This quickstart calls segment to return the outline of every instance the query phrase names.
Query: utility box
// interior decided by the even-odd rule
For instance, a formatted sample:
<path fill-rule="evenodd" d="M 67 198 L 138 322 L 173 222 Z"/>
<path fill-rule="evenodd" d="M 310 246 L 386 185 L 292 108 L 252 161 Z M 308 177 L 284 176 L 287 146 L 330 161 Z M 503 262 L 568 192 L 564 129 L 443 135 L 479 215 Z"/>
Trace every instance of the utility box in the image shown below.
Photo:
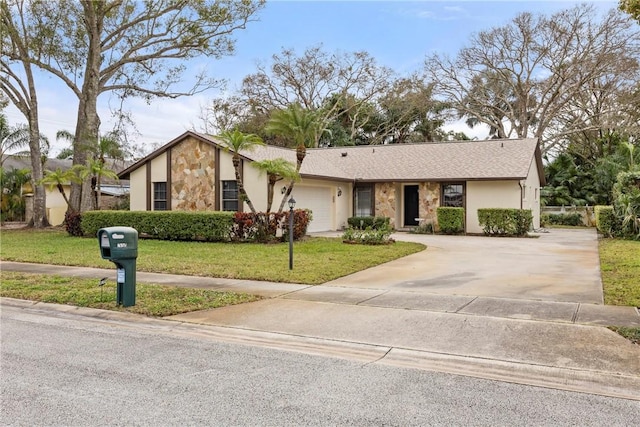
<path fill-rule="evenodd" d="M 134 228 L 128 227 L 107 227 L 99 230 L 97 234 L 102 258 L 112 261 L 117 266 L 117 287 L 116 296 L 117 304 L 126 307 L 135 305 L 136 271 L 136 261 L 138 253 L 138 232 Z"/>

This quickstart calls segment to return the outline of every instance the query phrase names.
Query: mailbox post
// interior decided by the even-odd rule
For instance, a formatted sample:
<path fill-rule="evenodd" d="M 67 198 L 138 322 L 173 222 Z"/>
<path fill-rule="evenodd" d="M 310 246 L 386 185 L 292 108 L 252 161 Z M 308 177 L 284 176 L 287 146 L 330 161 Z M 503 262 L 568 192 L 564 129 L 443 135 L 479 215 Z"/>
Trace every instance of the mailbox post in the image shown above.
<path fill-rule="evenodd" d="M 138 248 L 138 232 L 134 228 L 128 227 L 107 227 L 99 230 L 97 234 L 102 258 L 112 261 L 117 266 L 117 283 L 116 300 L 117 304 L 126 307 L 135 305 L 136 271 L 136 263 Z"/>

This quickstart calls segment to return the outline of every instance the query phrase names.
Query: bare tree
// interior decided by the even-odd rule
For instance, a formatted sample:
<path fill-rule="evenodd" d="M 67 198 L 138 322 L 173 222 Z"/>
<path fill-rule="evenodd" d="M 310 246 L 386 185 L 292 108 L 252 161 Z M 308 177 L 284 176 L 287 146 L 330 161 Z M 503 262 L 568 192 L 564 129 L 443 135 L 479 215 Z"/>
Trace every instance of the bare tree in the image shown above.
<path fill-rule="evenodd" d="M 272 56 L 270 64 L 257 63 L 257 72 L 245 77 L 238 94 L 234 97 L 213 101 L 212 108 L 222 105 L 227 106 L 237 116 L 234 125 L 253 117 L 262 123 L 266 122 L 272 112 L 285 109 L 294 104 L 298 104 L 305 110 L 316 112 L 322 127 L 327 127 L 330 121 L 346 113 L 355 114 L 388 89 L 394 73 L 391 69 L 381 66 L 366 52 L 339 52 L 329 53 L 319 45 L 306 49 L 301 56 L 291 49 L 284 49 L 279 53 Z M 218 119 L 218 123 L 209 123 L 214 127 L 229 126 Z M 342 107 L 349 105 L 347 111 Z M 318 146 L 319 139 L 313 145 Z"/>
<path fill-rule="evenodd" d="M 100 122 L 97 112 L 97 97 L 106 92 L 114 92 L 123 98 L 138 96 L 146 98 L 187 96 L 218 86 L 220 82 L 208 76 L 205 70 L 198 73 L 187 87 L 180 87 L 186 68 L 183 61 L 198 56 L 218 58 L 234 52 L 233 32 L 244 28 L 263 4 L 264 0 L 201 0 L 159 0 L 151 2 L 141 2 L 134 0 L 115 0 L 93 1 L 60 0 L 56 2 L 41 0 L 0 0 L 24 30 L 25 42 L 37 49 L 9 59 L 33 64 L 62 80 L 76 95 L 79 102 L 74 144 L 74 164 L 86 164 L 87 148 L 97 144 Z M 82 211 L 93 208 L 95 204 L 88 181 L 81 186 L 73 185 L 69 205 Z"/>
<path fill-rule="evenodd" d="M 437 54 L 427 58 L 426 67 L 430 77 L 436 84 L 437 93 L 450 103 L 462 118 L 466 118 L 471 125 L 483 123 L 489 127 L 494 136 L 503 138 L 516 137 L 538 137 L 544 153 L 561 148 L 572 134 L 595 128 L 596 124 L 591 120 L 567 123 L 563 126 L 557 126 L 557 119 L 577 106 L 572 102 L 587 90 L 598 90 L 592 83 L 607 75 L 621 63 L 637 66 L 638 32 L 629 18 L 614 9 L 600 19 L 592 5 L 582 5 L 548 16 L 521 13 L 507 25 L 473 35 L 468 46 L 459 51 L 454 59 Z M 589 110 L 581 113 L 589 115 Z"/>

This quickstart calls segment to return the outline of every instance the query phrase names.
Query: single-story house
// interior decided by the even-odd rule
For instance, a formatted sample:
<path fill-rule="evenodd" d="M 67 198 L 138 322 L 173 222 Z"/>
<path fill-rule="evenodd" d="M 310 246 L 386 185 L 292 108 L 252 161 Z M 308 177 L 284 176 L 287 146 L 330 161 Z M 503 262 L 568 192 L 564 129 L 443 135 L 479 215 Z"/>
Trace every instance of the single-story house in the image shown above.
<path fill-rule="evenodd" d="M 292 194 L 298 208 L 307 208 L 313 211 L 313 219 L 309 227 L 309 232 L 339 230 L 346 227 L 348 218 L 354 216 L 385 216 L 390 218 L 393 226 L 399 229 L 416 226 L 425 221 L 436 222 L 436 208 L 440 206 L 457 206 L 465 208 L 465 229 L 467 233 L 482 233 L 477 216 L 477 208 L 515 208 L 532 210 L 535 228 L 540 224 L 540 187 L 544 182 L 540 148 L 536 139 L 498 140 L 365 146 L 308 149 L 301 170 L 301 181 L 295 185 Z M 213 136 L 188 131 L 119 173 L 120 179 L 130 179 L 130 210 L 148 210 L 249 210 L 244 203 L 239 203 L 235 176 L 230 153 L 224 150 Z M 257 210 L 265 210 L 267 201 L 267 176 L 249 164 L 266 159 L 283 158 L 295 164 L 296 160 L 295 150 L 272 146 L 261 146 L 252 151 L 241 152 L 242 175 L 247 193 Z M 276 187 L 273 210 L 278 208 L 286 182 Z"/>
<path fill-rule="evenodd" d="M 55 226 L 60 225 L 64 222 L 65 214 L 68 207 L 64 198 L 57 188 L 50 189 L 48 185 L 45 185 L 46 199 L 46 215 L 50 224 Z M 101 185 L 101 209 L 108 209 L 118 203 L 122 197 L 128 195 L 129 191 L 129 182 L 120 180 L 106 179 Z M 3 166 L 6 170 L 17 169 L 25 169 L 31 171 L 30 156 L 16 156 L 8 155 L 4 161 Z M 54 171 L 58 169 L 65 171 L 72 168 L 72 159 L 57 159 L 49 158 L 45 160 L 44 169 Z M 26 203 L 25 222 L 30 221 L 33 216 L 33 189 L 30 182 L 23 186 L 23 195 Z M 125 164 L 121 161 L 116 161 L 109 159 L 111 170 L 121 170 Z M 70 197 L 71 183 L 65 183 L 63 188 L 67 197 Z"/>

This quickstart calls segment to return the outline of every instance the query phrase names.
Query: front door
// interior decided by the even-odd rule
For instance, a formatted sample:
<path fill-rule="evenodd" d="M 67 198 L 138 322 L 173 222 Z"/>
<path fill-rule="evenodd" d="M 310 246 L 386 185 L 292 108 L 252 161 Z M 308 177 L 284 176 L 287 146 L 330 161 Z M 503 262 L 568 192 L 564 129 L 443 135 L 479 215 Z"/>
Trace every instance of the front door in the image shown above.
<path fill-rule="evenodd" d="M 418 185 L 408 185 L 404 187 L 404 226 L 414 226 L 419 225 L 418 219 L 419 217 L 419 198 Z"/>

